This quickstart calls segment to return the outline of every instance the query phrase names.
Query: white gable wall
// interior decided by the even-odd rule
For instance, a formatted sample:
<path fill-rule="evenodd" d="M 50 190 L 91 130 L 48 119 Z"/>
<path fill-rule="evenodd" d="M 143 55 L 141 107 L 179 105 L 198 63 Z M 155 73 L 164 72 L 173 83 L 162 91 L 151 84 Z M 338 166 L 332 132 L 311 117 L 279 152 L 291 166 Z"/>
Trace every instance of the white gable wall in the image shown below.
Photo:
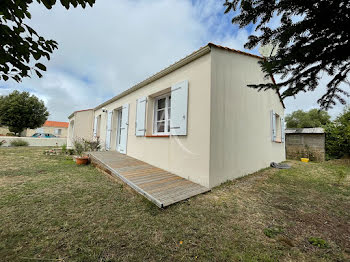
<path fill-rule="evenodd" d="M 92 110 L 87 110 L 79 111 L 75 112 L 71 118 L 69 118 L 69 123 L 67 139 L 67 147 L 71 148 L 73 145 L 73 141 L 76 139 L 84 138 L 83 139 L 91 140 L 93 136 L 94 111 L 91 109 Z"/>
<path fill-rule="evenodd" d="M 271 109 L 283 118 L 284 112 L 283 107 L 276 92 L 271 90 L 258 92 L 257 90 L 247 87 L 247 84 L 252 84 L 261 83 L 265 81 L 271 81 L 271 79 L 265 79 L 258 63 L 259 59 L 212 47 L 211 56 L 212 54 L 211 101 L 210 146 L 210 187 L 212 187 L 229 180 L 249 174 L 263 168 L 268 167 L 271 161 L 278 162 L 285 160 L 285 144 L 273 142 L 271 138 Z"/>

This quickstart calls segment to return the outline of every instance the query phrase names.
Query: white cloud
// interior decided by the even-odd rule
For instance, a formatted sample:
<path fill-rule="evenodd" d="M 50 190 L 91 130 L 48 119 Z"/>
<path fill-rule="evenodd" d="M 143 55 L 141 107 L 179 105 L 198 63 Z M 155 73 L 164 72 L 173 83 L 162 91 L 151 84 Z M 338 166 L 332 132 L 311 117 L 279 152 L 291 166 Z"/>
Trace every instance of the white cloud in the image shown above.
<path fill-rule="evenodd" d="M 295 97 L 286 98 L 284 102 L 286 107 L 286 114 L 289 114 L 296 110 L 302 110 L 307 111 L 314 108 L 319 108 L 319 103 L 318 105 L 317 100 L 321 98 L 326 92 L 326 86 L 328 82 L 332 79 L 328 76 L 324 76 L 321 80 L 318 87 L 312 92 L 308 92 L 306 93 L 302 92 L 298 93 Z M 338 115 L 343 112 L 344 106 L 337 101 L 336 100 L 337 104 L 333 108 L 328 110 L 328 114 L 329 113 L 333 119 Z M 345 90 L 348 90 L 349 87 L 344 84 L 340 85 L 340 87 Z M 349 106 L 350 104 L 350 98 L 343 97 Z"/>
<path fill-rule="evenodd" d="M 66 121 L 71 111 L 93 107 L 139 82 L 192 52 L 208 42 L 212 42 L 233 48 L 242 50 L 250 32 L 246 29 L 240 29 L 230 24 L 232 14 L 224 15 L 223 1 L 211 0 L 206 1 L 196 0 L 100 0 L 91 8 L 74 8 L 67 11 L 59 4 L 49 11 L 40 5 L 34 3 L 30 10 L 32 14 L 32 19 L 30 23 L 39 33 L 49 39 L 55 39 L 59 44 L 59 49 L 54 51 L 52 58 L 49 62 L 45 61 L 48 71 L 44 73 L 44 78 L 39 79 L 35 76 L 30 79 L 25 79 L 21 84 L 6 82 L 0 89 L 0 94 L 6 94 L 14 89 L 27 90 L 44 100 L 49 108 L 51 120 Z M 287 109 L 309 106 L 310 98 L 301 95 L 296 101 L 286 101 Z"/>
<path fill-rule="evenodd" d="M 206 29 L 194 16 L 194 10 L 190 2 L 173 0 L 165 1 L 160 0 L 144 1 L 107 0 L 97 1 L 94 7 L 85 9 L 79 8 L 67 10 L 58 5 L 50 11 L 36 4 L 31 8 L 32 18 L 30 24 L 41 34 L 47 38 L 55 39 L 59 44 L 59 49 L 55 51 L 50 61 L 45 63 L 48 70 L 42 79 L 33 78 L 24 80 L 21 84 L 14 83 L 10 84 L 11 88 L 28 90 L 46 99 L 51 114 L 50 119 L 57 120 L 66 120 L 68 115 L 74 110 L 93 107 L 158 71 L 198 48 L 201 44 Z M 5 93 L 4 89 L 1 93 Z"/>

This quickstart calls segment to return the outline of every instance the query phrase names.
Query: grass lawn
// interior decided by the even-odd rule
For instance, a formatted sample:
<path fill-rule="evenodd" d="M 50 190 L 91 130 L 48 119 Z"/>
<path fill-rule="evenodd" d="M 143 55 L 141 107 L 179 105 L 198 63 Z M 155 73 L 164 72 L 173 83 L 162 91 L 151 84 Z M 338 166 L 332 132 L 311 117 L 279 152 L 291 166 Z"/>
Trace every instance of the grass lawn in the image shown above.
<path fill-rule="evenodd" d="M 61 156 L 45 156 L 41 148 L 0 148 L 0 261 L 209 261 L 350 261 L 350 161 L 343 160 L 320 163 L 289 162 L 294 166 L 289 170 L 267 169 L 215 188 L 210 192 L 161 210 L 116 180 L 90 166 L 76 166 L 71 159 Z"/>

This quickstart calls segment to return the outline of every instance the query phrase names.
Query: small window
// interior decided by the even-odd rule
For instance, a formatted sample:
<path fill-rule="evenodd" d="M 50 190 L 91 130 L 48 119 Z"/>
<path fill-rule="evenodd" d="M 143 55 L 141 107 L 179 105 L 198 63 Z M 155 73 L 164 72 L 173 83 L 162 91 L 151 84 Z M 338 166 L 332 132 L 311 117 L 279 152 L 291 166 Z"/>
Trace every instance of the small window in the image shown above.
<path fill-rule="evenodd" d="M 54 135 L 61 135 L 62 129 L 60 129 L 56 128 L 54 133 L 56 134 Z"/>
<path fill-rule="evenodd" d="M 154 134 L 157 135 L 166 135 L 170 133 L 170 129 L 171 109 L 171 96 L 169 95 L 164 95 L 166 96 L 162 96 L 155 99 L 155 103 L 154 114 L 155 112 L 154 119 Z"/>

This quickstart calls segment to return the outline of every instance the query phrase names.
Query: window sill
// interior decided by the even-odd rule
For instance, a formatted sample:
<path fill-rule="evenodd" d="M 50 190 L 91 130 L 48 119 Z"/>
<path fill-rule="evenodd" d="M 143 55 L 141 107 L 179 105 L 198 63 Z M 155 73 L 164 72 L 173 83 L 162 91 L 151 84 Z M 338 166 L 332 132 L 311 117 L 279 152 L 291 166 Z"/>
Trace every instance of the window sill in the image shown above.
<path fill-rule="evenodd" d="M 170 137 L 170 135 L 147 135 L 144 137 Z"/>
<path fill-rule="evenodd" d="M 282 141 L 273 141 L 276 143 L 282 143 Z"/>

